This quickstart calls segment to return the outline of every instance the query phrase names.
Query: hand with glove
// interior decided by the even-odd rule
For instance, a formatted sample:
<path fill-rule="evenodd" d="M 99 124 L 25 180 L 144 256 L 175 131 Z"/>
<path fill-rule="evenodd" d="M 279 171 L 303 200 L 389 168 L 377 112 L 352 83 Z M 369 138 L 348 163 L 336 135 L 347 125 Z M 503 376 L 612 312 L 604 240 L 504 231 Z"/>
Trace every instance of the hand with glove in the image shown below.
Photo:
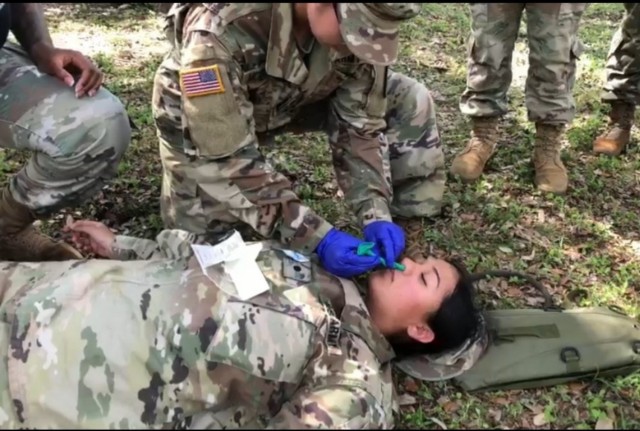
<path fill-rule="evenodd" d="M 320 242 L 315 250 L 324 268 L 331 273 L 340 277 L 348 278 L 360 275 L 374 269 L 380 265 L 380 256 L 374 253 L 370 256 L 364 256 L 358 255 L 358 247 L 365 242 L 349 234 L 332 228 Z"/>
<path fill-rule="evenodd" d="M 403 229 L 396 224 L 388 221 L 380 220 L 371 223 L 365 226 L 363 232 L 366 241 L 374 243 L 380 255 L 384 260 L 387 268 L 394 268 L 394 264 L 405 249 L 405 237 Z"/>

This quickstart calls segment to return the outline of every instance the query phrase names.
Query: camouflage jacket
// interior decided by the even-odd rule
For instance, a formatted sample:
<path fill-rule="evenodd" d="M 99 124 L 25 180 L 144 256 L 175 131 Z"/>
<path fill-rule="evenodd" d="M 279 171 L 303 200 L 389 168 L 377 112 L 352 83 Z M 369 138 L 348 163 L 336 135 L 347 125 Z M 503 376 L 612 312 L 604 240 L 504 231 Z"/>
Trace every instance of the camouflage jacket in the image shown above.
<path fill-rule="evenodd" d="M 156 242 L 119 237 L 118 244 L 129 256 L 153 257 L 149 260 L 94 260 L 45 263 L 0 263 L 0 348 L 9 354 L 2 357 L 0 376 L 0 428 L 223 428 L 390 428 L 393 424 L 391 409 L 395 406 L 391 378 L 392 350 L 383 336 L 373 328 L 362 299 L 353 283 L 331 276 L 315 264 L 293 260 L 271 242 L 263 242 L 257 261 L 272 290 L 244 302 L 226 293 L 235 287 L 211 282 L 189 254 L 188 235 L 180 231 L 163 231 Z"/>
<path fill-rule="evenodd" d="M 221 206 L 269 239 L 278 233 L 281 242 L 296 250 L 312 252 L 332 225 L 299 201 L 287 179 L 271 167 L 257 149 L 259 135 L 280 130 L 293 121 L 302 109 L 320 101 L 328 103 L 328 118 L 312 118 L 311 123 L 330 123 L 333 158 L 337 178 L 346 199 L 363 225 L 376 220 L 391 220 L 389 207 L 392 195 L 387 166 L 380 149 L 385 143 L 386 67 L 367 65 L 352 55 L 344 57 L 318 43 L 311 36 L 300 48 L 293 35 L 293 3 L 208 3 L 204 4 L 175 4 L 168 15 L 166 31 L 171 48 L 155 76 L 154 104 L 160 137 L 187 153 L 205 158 L 213 165 L 203 169 L 191 169 L 192 175 L 203 175 L 202 181 L 209 188 L 227 186 L 229 190 L 212 193 Z M 205 91 L 192 83 L 197 71 L 210 71 L 218 86 Z"/>

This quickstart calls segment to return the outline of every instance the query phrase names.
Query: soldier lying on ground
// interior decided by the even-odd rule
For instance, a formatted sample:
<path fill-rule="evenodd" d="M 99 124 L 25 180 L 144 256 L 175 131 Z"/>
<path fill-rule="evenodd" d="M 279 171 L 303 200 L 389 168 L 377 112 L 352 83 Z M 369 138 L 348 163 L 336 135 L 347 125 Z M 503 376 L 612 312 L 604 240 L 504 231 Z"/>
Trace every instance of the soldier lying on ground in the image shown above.
<path fill-rule="evenodd" d="M 205 275 L 192 253 L 193 234 L 177 230 L 163 230 L 154 241 L 114 235 L 100 222 L 80 221 L 67 225 L 80 249 L 118 260 L 93 259 L 78 261 L 31 263 L 0 263 L 0 346 L 5 353 L 0 374 L 0 425 L 3 429 L 20 427 L 145 428 L 151 427 L 232 428 L 391 428 L 396 397 L 392 384 L 392 363 L 428 375 L 447 375 L 473 364 L 483 343 L 483 321 L 474 305 L 473 291 L 462 270 L 444 260 L 430 258 L 418 264 L 405 257 L 406 271 L 380 270 L 370 274 L 365 300 L 354 282 L 330 275 L 314 261 L 284 250 L 274 241 L 255 243 L 261 250 L 256 260 L 260 273 L 268 281 L 269 291 L 244 300 L 237 299 L 241 287 L 223 277 L 222 265 L 210 267 Z"/>
<path fill-rule="evenodd" d="M 129 144 L 131 131 L 128 116 L 122 103 L 112 94 L 102 87 L 103 73 L 79 51 L 54 48 L 40 4 L 31 3 L 0 3 L 0 129 L 0 148 L 30 149 L 34 153 L 26 165 L 0 191 L 0 258 L 27 261 L 62 260 L 82 257 L 73 248 L 62 242 L 55 242 L 37 231 L 32 225 L 35 220 L 47 217 L 60 209 L 77 205 L 100 190 L 117 172 L 117 165 Z M 11 32 L 20 45 L 6 41 Z"/>

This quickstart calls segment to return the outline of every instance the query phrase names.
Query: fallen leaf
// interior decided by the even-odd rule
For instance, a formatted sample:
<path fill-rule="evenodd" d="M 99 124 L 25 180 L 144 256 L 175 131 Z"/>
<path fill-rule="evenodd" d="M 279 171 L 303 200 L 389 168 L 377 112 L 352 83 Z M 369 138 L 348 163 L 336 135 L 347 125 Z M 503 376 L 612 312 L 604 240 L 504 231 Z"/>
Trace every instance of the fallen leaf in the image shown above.
<path fill-rule="evenodd" d="M 521 289 L 513 287 L 507 289 L 507 293 L 509 296 L 518 297 L 522 297 L 523 295 L 523 293 Z"/>
<path fill-rule="evenodd" d="M 541 413 L 544 410 L 542 406 L 535 404 L 533 405 L 529 404 L 525 404 L 525 407 L 535 414 Z"/>
<path fill-rule="evenodd" d="M 600 417 L 596 423 L 595 428 L 597 430 L 608 430 L 615 429 L 613 420 L 608 417 L 604 416 L 600 416 Z"/>
<path fill-rule="evenodd" d="M 442 429 L 447 430 L 447 428 L 445 424 L 437 418 L 431 417 L 429 419 L 441 427 Z"/>
<path fill-rule="evenodd" d="M 405 389 L 409 392 L 416 392 L 419 390 L 419 386 L 416 381 L 412 378 L 409 378 L 405 379 L 404 384 Z"/>
<path fill-rule="evenodd" d="M 417 402 L 416 398 L 408 394 L 402 394 L 398 399 L 398 404 L 401 406 L 406 406 L 416 404 Z"/>
<path fill-rule="evenodd" d="M 460 219 L 464 221 L 472 221 L 476 219 L 476 215 L 475 214 L 471 214 L 463 213 L 464 214 L 460 214 Z"/>
<path fill-rule="evenodd" d="M 571 392 L 578 393 L 582 392 L 582 391 L 588 384 L 580 382 L 573 382 L 568 384 L 568 388 Z"/>
<path fill-rule="evenodd" d="M 534 259 L 535 257 L 535 250 L 532 250 L 530 255 L 526 256 L 522 256 L 521 259 L 525 261 L 530 261 Z"/>
<path fill-rule="evenodd" d="M 502 416 L 502 412 L 499 410 L 490 409 L 489 411 L 489 415 L 493 417 L 496 422 L 500 422 Z"/>
<path fill-rule="evenodd" d="M 498 249 L 504 253 L 509 254 L 513 254 L 513 250 L 510 248 L 506 246 L 499 246 Z"/>
<path fill-rule="evenodd" d="M 527 298 L 526 296 L 526 301 L 529 306 L 531 306 L 535 307 L 540 305 L 544 303 L 544 299 L 539 297 L 534 297 L 528 296 Z"/>
<path fill-rule="evenodd" d="M 570 248 L 564 253 L 569 259 L 574 261 L 578 260 L 582 258 L 582 254 L 573 248 Z"/>
<path fill-rule="evenodd" d="M 431 95 L 434 100 L 437 101 L 443 102 L 447 100 L 447 98 L 438 91 L 436 90 L 430 90 Z"/>
<path fill-rule="evenodd" d="M 544 412 L 537 414 L 533 419 L 533 424 L 536 426 L 542 426 L 548 423 L 546 419 L 545 414 Z"/>
<path fill-rule="evenodd" d="M 512 403 L 508 400 L 504 398 L 500 397 L 496 398 L 492 400 L 497 404 L 502 405 L 507 405 Z"/>
<path fill-rule="evenodd" d="M 453 401 L 450 401 L 442 405 L 443 410 L 448 413 L 452 413 L 457 411 L 460 407 L 460 406 L 457 402 Z"/>
<path fill-rule="evenodd" d="M 437 59 L 432 65 L 435 69 L 444 71 L 448 70 L 448 67 L 443 60 Z"/>

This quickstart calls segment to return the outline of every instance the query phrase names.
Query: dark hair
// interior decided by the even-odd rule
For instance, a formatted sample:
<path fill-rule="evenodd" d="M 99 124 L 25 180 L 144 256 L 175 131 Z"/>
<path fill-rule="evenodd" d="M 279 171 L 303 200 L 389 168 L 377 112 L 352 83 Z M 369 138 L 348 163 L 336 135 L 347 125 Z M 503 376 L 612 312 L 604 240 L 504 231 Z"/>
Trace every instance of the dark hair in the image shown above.
<path fill-rule="evenodd" d="M 475 303 L 475 289 L 473 281 L 465 267 L 458 261 L 453 260 L 449 261 L 460 273 L 460 278 L 453 292 L 445 298 L 437 312 L 429 316 L 426 322 L 434 333 L 434 340 L 429 343 L 423 343 L 409 338 L 405 333 L 396 336 L 388 337 L 398 357 L 411 356 L 421 354 L 434 354 L 450 350 L 459 347 L 468 339 L 474 336 L 480 325 L 480 312 Z"/>

